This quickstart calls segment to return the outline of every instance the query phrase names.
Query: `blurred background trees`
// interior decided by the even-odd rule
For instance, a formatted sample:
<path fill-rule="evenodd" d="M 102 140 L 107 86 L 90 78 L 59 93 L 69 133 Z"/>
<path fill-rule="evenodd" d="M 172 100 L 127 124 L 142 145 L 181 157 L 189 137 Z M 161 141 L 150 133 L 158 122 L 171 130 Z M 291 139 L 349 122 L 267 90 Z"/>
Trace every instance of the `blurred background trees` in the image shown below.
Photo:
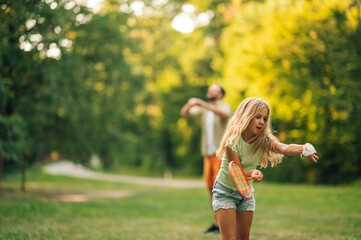
<path fill-rule="evenodd" d="M 20 1 L 2 0 L 0 6 L 0 158 L 4 173 L 19 167 L 24 171 L 27 166 L 53 155 L 87 164 L 92 156 L 97 155 L 105 169 L 124 172 L 132 169 L 153 175 L 172 174 L 186 176 L 200 176 L 202 172 L 202 161 L 199 148 L 199 124 L 180 117 L 179 112 L 189 97 L 204 98 L 207 86 L 214 82 L 220 82 L 226 89 L 226 99 L 235 109 L 245 97 L 258 96 L 269 102 L 272 108 L 273 126 L 280 140 L 286 142 L 312 142 L 318 150 L 321 159 L 317 165 L 298 157 L 287 157 L 277 169 L 265 170 L 266 179 L 280 182 L 347 183 L 361 179 L 361 159 L 357 153 L 361 146 L 360 94 L 361 60 L 361 45 L 360 6 L 358 0 L 342 1 L 240 1 L 194 0 L 190 1 L 162 0 L 127 1 L 103 0 L 96 7 L 90 8 L 80 1 L 66 0 Z"/>

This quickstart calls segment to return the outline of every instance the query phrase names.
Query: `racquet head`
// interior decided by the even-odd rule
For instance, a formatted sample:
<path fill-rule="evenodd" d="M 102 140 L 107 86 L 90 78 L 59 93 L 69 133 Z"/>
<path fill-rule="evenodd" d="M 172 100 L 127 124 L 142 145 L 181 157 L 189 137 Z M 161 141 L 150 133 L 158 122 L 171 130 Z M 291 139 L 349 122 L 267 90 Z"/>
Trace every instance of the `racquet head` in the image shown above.
<path fill-rule="evenodd" d="M 243 198 L 248 199 L 252 197 L 252 191 L 247 177 L 244 172 L 242 168 L 237 162 L 231 161 L 229 164 L 228 168 L 231 179 L 234 185 L 237 190 L 241 195 Z"/>

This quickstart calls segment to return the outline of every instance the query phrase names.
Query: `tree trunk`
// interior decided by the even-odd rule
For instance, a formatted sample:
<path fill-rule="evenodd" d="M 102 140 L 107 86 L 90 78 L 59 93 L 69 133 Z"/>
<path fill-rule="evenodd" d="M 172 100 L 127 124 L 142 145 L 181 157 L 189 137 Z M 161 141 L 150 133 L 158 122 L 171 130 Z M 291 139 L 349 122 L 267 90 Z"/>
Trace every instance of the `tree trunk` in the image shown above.
<path fill-rule="evenodd" d="M 26 162 L 24 161 L 22 161 L 21 166 L 21 191 L 24 192 L 26 191 L 25 187 L 26 173 L 25 175 L 26 171 Z"/>
<path fill-rule="evenodd" d="M 3 178 L 3 160 L 0 156 L 0 195 L 2 192 L 3 188 L 2 184 Z"/>
<path fill-rule="evenodd" d="M 172 177 L 172 170 L 174 163 L 173 155 L 172 152 L 172 148 L 171 135 L 168 129 L 166 128 L 164 129 L 163 130 L 163 147 L 165 154 L 165 177 L 170 178 Z"/>

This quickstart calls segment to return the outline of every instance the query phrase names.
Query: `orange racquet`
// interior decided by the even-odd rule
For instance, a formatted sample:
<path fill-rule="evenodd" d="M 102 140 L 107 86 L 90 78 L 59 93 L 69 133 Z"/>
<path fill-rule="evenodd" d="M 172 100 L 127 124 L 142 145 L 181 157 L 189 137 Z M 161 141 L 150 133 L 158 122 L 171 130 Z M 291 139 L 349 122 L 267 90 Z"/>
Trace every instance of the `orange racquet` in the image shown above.
<path fill-rule="evenodd" d="M 247 178 L 242 168 L 237 162 L 233 161 L 232 160 L 229 164 L 228 168 L 231 179 L 234 185 L 237 190 L 241 195 L 243 198 L 248 199 L 252 197 L 252 191 L 248 179 L 252 179 L 251 178 Z"/>

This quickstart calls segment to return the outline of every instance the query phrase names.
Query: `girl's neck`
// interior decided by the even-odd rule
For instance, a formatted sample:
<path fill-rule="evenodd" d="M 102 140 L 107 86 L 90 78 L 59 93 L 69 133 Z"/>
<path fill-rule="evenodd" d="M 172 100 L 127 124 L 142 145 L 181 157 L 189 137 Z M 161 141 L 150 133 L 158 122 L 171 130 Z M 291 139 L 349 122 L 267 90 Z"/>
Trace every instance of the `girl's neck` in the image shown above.
<path fill-rule="evenodd" d="M 252 135 L 245 131 L 244 131 L 241 136 L 244 142 L 248 143 L 249 144 L 253 142 L 256 138 L 256 136 Z"/>

